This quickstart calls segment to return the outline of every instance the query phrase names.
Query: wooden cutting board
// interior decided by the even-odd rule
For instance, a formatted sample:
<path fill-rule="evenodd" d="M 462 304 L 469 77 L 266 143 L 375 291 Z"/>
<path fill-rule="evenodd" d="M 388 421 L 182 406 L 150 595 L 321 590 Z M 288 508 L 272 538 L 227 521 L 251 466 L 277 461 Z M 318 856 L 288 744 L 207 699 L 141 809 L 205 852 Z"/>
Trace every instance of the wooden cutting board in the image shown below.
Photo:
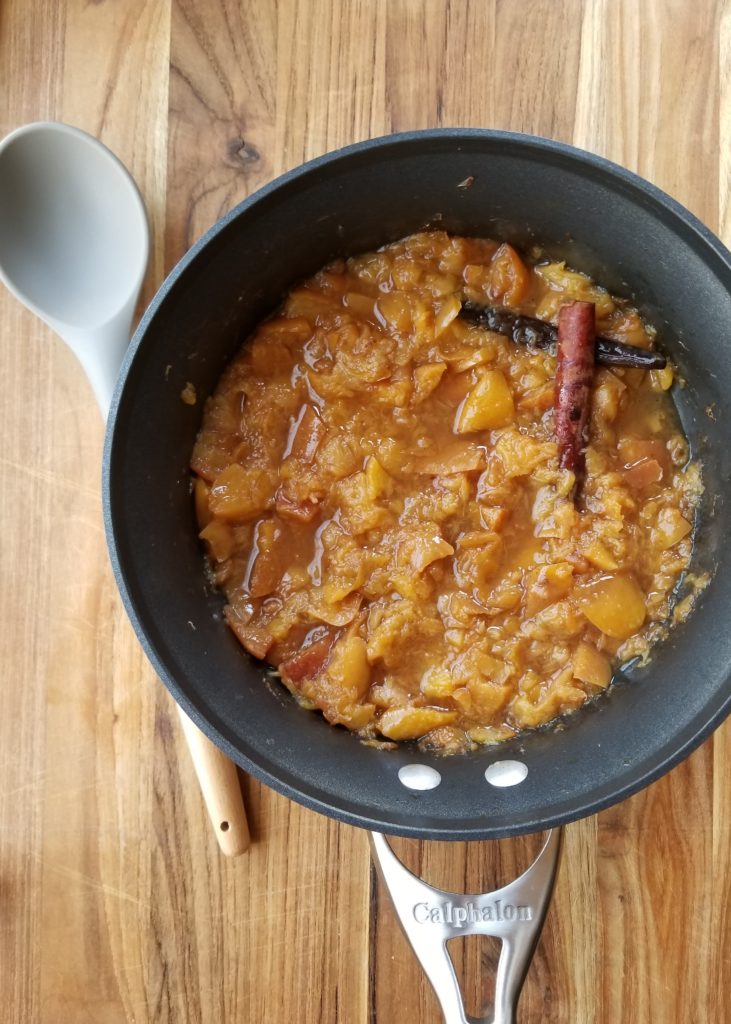
<path fill-rule="evenodd" d="M 49 332 L 3 292 L 0 296 L 0 432 L 4 473 L 0 493 L 0 644 L 3 692 L 0 721 L 0 1021 L 27 1024 L 154 1022 L 345 1024 L 437 1023 L 441 1018 L 374 878 L 364 834 L 302 809 L 246 778 L 244 786 L 255 842 L 248 856 L 227 862 L 218 855 L 170 700 L 146 663 L 124 615 L 107 562 L 99 499 L 102 427 L 91 393 L 74 359 Z M 226 210 L 283 170 L 339 145 L 385 132 L 441 125 L 490 126 L 550 135 L 612 158 L 664 187 L 731 243 L 731 3 L 706 0 L 278 0 L 5 0 L 0 7 L 0 134 L 28 120 L 59 119 L 84 127 L 112 147 L 136 175 L 151 213 L 154 247 L 144 300 L 191 243 Z M 620 806 L 569 828 L 557 895 L 521 1002 L 521 1024 L 726 1024 L 731 1018 L 731 731 L 727 725 L 671 775 Z M 440 885 L 475 890 L 505 880 L 527 860 L 536 840 L 485 844 L 397 843 L 407 861 Z M 456 954 L 473 1012 L 478 1011 L 496 951 L 473 940 Z"/>

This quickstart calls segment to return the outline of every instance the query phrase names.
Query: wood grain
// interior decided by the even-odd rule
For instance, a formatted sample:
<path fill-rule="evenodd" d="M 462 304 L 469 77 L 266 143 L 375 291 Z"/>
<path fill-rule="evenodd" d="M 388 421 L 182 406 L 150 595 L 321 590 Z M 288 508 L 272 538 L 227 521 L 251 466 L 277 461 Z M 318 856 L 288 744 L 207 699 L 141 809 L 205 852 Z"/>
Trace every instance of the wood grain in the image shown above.
<path fill-rule="evenodd" d="M 440 1016 L 371 870 L 365 836 L 293 805 L 250 779 L 242 779 L 255 841 L 246 857 L 230 862 L 219 855 L 171 703 L 145 661 L 122 611 L 106 561 L 99 496 L 102 424 L 76 361 L 49 332 L 3 292 L 0 296 L 0 427 L 4 476 L 0 496 L 0 647 L 5 691 L 0 726 L 0 1018 L 1 1024 L 259 1022 L 281 1019 L 306 1024 L 383 1024 L 401 1018 L 435 1024 Z M 0 134 L 25 121 L 56 117 L 88 129 L 116 150 L 137 177 L 149 208 L 154 242 L 145 300 L 188 246 L 227 209 L 280 172 L 333 147 L 390 131 L 449 124 L 480 125 L 534 132 L 573 142 L 636 169 L 676 196 L 731 243 L 731 3 L 636 0 L 278 0 L 124 0 L 6 0 L 0 7 Z M 731 1019 L 731 728 L 728 724 L 672 774 L 617 808 L 569 827 L 556 897 L 521 1001 L 520 1024 L 725 1023 Z M 471 891 L 497 884 L 527 862 L 538 838 L 491 844 L 396 843 L 405 860 L 438 884 Z M 453 951 L 472 1012 L 480 1011 L 496 949 L 471 942 Z"/>

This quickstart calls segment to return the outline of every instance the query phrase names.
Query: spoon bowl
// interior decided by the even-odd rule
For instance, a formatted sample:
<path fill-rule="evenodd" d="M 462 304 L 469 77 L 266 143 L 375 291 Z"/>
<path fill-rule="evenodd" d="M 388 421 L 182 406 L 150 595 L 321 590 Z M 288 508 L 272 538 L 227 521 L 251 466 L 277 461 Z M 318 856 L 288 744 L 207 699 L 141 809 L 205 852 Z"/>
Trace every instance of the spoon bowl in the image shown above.
<path fill-rule="evenodd" d="M 135 183 L 120 161 L 99 141 L 77 128 L 54 122 L 40 122 L 22 126 L 0 142 L 0 279 L 27 307 L 47 323 L 74 351 L 86 371 L 101 409 L 106 415 L 124 350 L 128 347 L 130 326 L 148 260 L 149 232 L 144 204 Z"/>

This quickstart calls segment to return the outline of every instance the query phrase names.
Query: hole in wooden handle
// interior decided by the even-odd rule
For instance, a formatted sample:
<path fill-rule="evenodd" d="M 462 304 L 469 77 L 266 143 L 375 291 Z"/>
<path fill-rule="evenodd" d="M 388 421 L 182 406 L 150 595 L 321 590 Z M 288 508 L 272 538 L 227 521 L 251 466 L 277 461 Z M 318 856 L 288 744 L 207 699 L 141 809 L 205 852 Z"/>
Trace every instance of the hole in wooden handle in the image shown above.
<path fill-rule="evenodd" d="M 228 821 L 224 821 L 222 822 L 221 822 L 219 827 L 221 831 L 225 832 L 228 831 L 229 827 L 229 823 Z"/>

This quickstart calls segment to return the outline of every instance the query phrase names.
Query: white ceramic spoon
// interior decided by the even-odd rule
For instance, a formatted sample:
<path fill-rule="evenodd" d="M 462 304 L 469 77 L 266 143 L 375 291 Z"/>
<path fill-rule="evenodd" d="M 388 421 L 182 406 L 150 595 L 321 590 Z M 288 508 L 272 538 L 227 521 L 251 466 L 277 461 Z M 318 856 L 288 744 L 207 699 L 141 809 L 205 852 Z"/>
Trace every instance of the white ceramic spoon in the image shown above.
<path fill-rule="evenodd" d="M 122 163 L 95 138 L 76 128 L 54 122 L 23 125 L 0 141 L 0 279 L 22 303 L 50 326 L 75 353 L 86 372 L 103 415 L 107 415 L 121 361 L 129 342 L 131 322 L 148 261 L 149 235 L 145 206 L 134 182 Z M 233 856 L 249 848 L 249 833 L 236 768 L 181 710 L 180 714 L 189 748 L 219 845 L 224 853 Z"/>

